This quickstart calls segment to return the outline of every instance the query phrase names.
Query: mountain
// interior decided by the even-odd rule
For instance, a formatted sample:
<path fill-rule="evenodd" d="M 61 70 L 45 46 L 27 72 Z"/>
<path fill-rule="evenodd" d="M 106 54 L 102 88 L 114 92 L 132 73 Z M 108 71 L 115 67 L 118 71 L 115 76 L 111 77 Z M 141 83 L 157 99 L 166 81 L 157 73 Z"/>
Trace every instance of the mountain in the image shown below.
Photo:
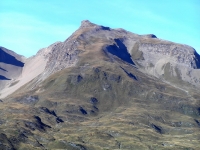
<path fill-rule="evenodd" d="M 19 77 L 22 71 L 23 65 L 24 67 L 23 57 L 3 47 L 0 47 L 0 90 L 3 89 L 6 83 L 13 78 L 15 78 Z"/>
<path fill-rule="evenodd" d="M 12 77 L 1 73 L 2 78 L 0 82 L 5 82 L 0 91 L 2 100 L 0 110 L 1 115 L 0 124 L 0 146 L 4 149 L 70 149 L 74 150 L 115 149 L 199 149 L 200 105 L 200 96 L 199 92 L 200 86 L 200 56 L 192 47 L 163 40 L 158 38 L 154 34 L 142 35 L 138 35 L 127 31 L 123 29 L 113 29 L 106 27 L 97 25 L 85 20 L 78 29 L 67 39 L 63 42 L 57 42 L 46 48 L 40 50 L 36 55 L 29 58 L 25 58 L 10 51 L 9 55 L 2 55 L 7 52 L 3 47 L 0 59 L 3 65 L 1 70 L 5 72 L 7 63 L 16 69 L 7 70 Z M 16 65 L 21 63 L 21 67 Z"/>

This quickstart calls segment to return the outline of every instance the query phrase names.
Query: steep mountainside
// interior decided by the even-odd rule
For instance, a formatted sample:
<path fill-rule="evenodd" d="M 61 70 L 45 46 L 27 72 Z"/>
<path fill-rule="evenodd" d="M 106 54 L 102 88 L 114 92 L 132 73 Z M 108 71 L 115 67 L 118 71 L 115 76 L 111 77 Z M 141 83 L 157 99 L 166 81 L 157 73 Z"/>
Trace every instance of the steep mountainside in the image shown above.
<path fill-rule="evenodd" d="M 21 56 L 3 47 L 0 47 L 0 89 L 1 91 L 10 80 L 18 78 L 21 75 L 24 64 L 24 58 Z"/>
<path fill-rule="evenodd" d="M 192 47 L 158 39 L 155 35 L 151 34 L 147 35 L 139 35 L 120 29 L 111 29 L 108 27 L 99 26 L 86 20 L 82 22 L 80 28 L 65 41 L 55 43 L 48 47 L 40 50 L 36 55 L 23 61 L 25 65 L 18 66 L 18 71 L 15 71 L 16 69 L 12 69 L 14 72 L 9 73 L 1 69 L 1 79 L 7 80 L 11 79 L 11 81 L 7 82 L 7 88 L 4 88 L 5 84 L 2 84 L 3 91 L 0 90 L 1 98 L 5 97 L 33 79 L 35 79 L 33 85 L 27 90 L 33 89 L 39 83 L 54 73 L 61 70 L 75 65 L 78 61 L 78 55 L 83 52 L 83 47 L 95 43 L 95 46 L 100 46 L 99 49 L 103 49 L 104 52 L 118 57 L 128 63 L 136 66 L 141 71 L 145 73 L 159 78 L 166 82 L 185 89 L 188 90 L 188 86 L 191 84 L 200 89 L 200 57 Z M 96 43 L 97 39 L 101 39 L 101 42 Z M 17 56 L 16 59 L 19 58 L 19 62 L 22 59 Z M 4 77 L 6 73 L 8 77 Z M 9 76 L 16 76 L 13 78 Z M 22 67 L 24 67 L 22 73 Z"/>
<path fill-rule="evenodd" d="M 76 31 L 67 39 L 63 42 L 58 42 L 53 44 L 47 48 L 42 49 L 34 56 L 25 60 L 23 68 L 19 77 L 15 76 L 19 81 L 13 85 L 8 86 L 9 84 L 1 90 L 2 97 L 0 109 L 0 146 L 3 149 L 64 149 L 76 150 L 135 149 L 174 149 L 178 150 L 187 149 L 200 149 L 199 143 L 200 135 L 199 131 L 200 127 L 200 96 L 199 92 L 200 84 L 200 58 L 194 49 L 188 46 L 158 39 L 154 34 L 144 35 L 139 35 L 120 29 L 114 29 L 94 24 L 86 20 L 82 22 L 80 28 Z"/>

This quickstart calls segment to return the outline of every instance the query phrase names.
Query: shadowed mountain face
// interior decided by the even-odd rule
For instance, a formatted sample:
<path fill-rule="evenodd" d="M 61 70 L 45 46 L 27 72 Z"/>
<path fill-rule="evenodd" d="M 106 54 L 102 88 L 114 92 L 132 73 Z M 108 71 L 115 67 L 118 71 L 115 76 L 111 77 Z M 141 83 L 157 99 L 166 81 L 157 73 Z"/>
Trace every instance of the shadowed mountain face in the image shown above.
<path fill-rule="evenodd" d="M 195 54 L 195 62 L 197 65 L 196 64 L 197 67 L 195 68 L 200 69 L 200 56 L 195 50 L 194 56 Z"/>
<path fill-rule="evenodd" d="M 131 55 L 129 54 L 127 49 L 125 45 L 118 39 L 113 40 L 116 42 L 116 45 L 108 45 L 110 46 L 106 47 L 107 51 L 113 55 L 117 56 L 118 57 L 124 61 L 133 65 L 134 65 L 134 63 L 132 59 L 131 60 Z"/>
<path fill-rule="evenodd" d="M 16 83 L 16 79 L 21 76 L 24 65 L 23 58 L 23 56 L 21 56 L 15 53 L 14 52 L 3 47 L 0 47 L 0 97 L 2 96 L 3 90 L 7 87 L 8 87 L 14 83 Z"/>
<path fill-rule="evenodd" d="M 53 44 L 47 48 L 42 49 L 33 57 L 26 60 L 25 64 L 23 77 L 30 76 L 30 72 L 29 68 L 39 62 L 37 68 L 43 64 L 43 66 L 38 74 L 29 79 L 23 86 L 19 86 L 21 79 L 19 78 L 10 84 L 2 92 L 17 86 L 16 91 L 0 101 L 0 111 L 1 115 L 0 122 L 0 146 L 4 149 L 58 149 L 81 150 L 92 150 L 135 149 L 139 150 L 166 149 L 174 149 L 178 150 L 187 149 L 195 150 L 200 149 L 199 142 L 200 107 L 199 80 L 199 56 L 194 49 L 188 46 L 161 40 L 152 34 L 148 35 L 139 35 L 131 33 L 122 29 L 112 29 L 107 27 L 99 26 L 88 21 L 83 21 L 79 29 L 63 42 Z M 5 73 L 7 69 L 1 66 L 1 72 Z"/>
<path fill-rule="evenodd" d="M 1 75 L 0 76 L 0 80 L 11 80 Z"/>
<path fill-rule="evenodd" d="M 0 48 L 0 62 L 7 63 L 5 64 L 10 64 L 16 66 L 23 67 L 24 65 L 24 63 L 18 60 L 13 56 L 9 54 L 2 50 L 1 46 Z"/>
<path fill-rule="evenodd" d="M 6 71 L 8 71 L 4 69 L 0 67 L 0 70 Z"/>

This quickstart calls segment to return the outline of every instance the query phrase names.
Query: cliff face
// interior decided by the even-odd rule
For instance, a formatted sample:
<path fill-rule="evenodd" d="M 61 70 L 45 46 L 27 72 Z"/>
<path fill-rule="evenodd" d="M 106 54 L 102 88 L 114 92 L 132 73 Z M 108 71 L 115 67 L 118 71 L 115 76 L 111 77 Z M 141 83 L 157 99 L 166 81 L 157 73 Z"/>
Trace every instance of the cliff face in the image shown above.
<path fill-rule="evenodd" d="M 200 83 L 199 72 L 200 74 L 199 65 L 199 56 L 196 52 L 192 47 L 186 45 L 182 45 L 158 39 L 140 39 L 137 44 L 133 46 L 132 53 L 133 57 L 135 56 L 134 51 L 139 51 L 141 52 L 141 56 L 139 56 L 143 59 L 136 60 L 137 63 L 141 66 L 142 66 L 141 70 L 146 73 L 157 77 L 169 82 L 180 85 L 186 85 L 187 87 L 187 83 L 190 83 L 196 86 L 196 87 L 200 87 Z"/>

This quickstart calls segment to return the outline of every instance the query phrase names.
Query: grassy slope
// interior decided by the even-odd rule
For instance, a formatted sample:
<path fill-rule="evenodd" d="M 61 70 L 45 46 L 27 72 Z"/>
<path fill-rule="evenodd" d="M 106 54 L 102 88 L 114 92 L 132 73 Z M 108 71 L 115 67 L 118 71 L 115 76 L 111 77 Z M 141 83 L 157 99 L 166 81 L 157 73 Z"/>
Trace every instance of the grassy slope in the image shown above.
<path fill-rule="evenodd" d="M 40 116 L 45 124 L 52 125 L 53 129 L 47 129 L 48 132 L 42 133 L 38 131 L 33 131 L 34 134 L 37 134 L 48 141 L 42 140 L 38 142 L 51 149 L 62 149 L 66 148 L 77 149 L 70 145 L 69 142 L 82 145 L 88 149 L 172 149 L 182 149 L 188 147 L 197 149 L 199 140 L 198 128 L 193 118 L 199 118 L 196 112 L 190 113 L 190 108 L 186 94 L 172 87 L 166 85 L 154 79 L 143 76 L 136 70 L 132 69 L 131 71 L 139 80 L 132 80 L 121 68 L 109 63 L 103 66 L 92 66 L 86 67 L 85 71 L 81 72 L 79 68 L 67 69 L 56 74 L 47 79 L 39 89 L 44 92 L 39 93 L 32 91 L 34 95 L 39 95 L 39 102 L 35 103 L 35 108 L 22 104 L 18 104 L 10 111 L 15 111 L 24 110 L 18 114 L 8 114 L 13 123 L 13 117 L 20 122 L 25 119 L 29 119 L 34 114 Z M 43 106 L 55 111 L 65 122 L 57 124 L 54 116 L 39 112 L 35 109 Z M 90 102 L 91 97 L 98 98 L 98 103 L 94 106 L 99 109 L 97 111 Z M 81 105 L 88 114 L 84 116 L 79 109 Z M 152 123 L 162 129 L 162 133 L 152 127 Z M 77 78 L 80 74 L 82 80 L 78 82 Z M 177 104 L 187 105 L 186 111 L 182 106 Z M 113 75 L 116 77 L 116 81 L 112 80 Z M 48 135 L 53 136 L 48 140 Z M 21 124 L 20 128 L 25 125 Z M 27 111 L 27 115 L 23 115 Z M 121 78 L 118 80 L 118 75 Z M 104 87 L 104 85 L 110 85 Z M 5 130 L 5 126 L 2 128 Z M 6 129 L 8 135 L 8 129 Z"/>
<path fill-rule="evenodd" d="M 72 149 L 70 150 L 83 149 L 141 149 L 199 149 L 199 140 L 200 138 L 198 121 L 200 121 L 199 113 L 199 94 L 195 91 L 189 95 L 185 92 L 162 82 L 155 78 L 145 75 L 133 67 L 112 56 L 108 56 L 101 50 L 106 41 L 92 38 L 93 42 L 89 43 L 84 43 L 79 47 L 82 51 L 79 62 L 76 67 L 72 67 L 61 71 L 54 74 L 44 81 L 35 90 L 24 93 L 31 83 L 27 84 L 12 95 L 0 106 L 1 119 L 2 123 L 0 127 L 0 132 L 6 134 L 7 140 L 1 133 L 0 140 L 4 146 L 20 149 Z M 34 116 L 37 116 L 41 118 L 42 123 L 37 120 Z M 62 124 L 57 122 L 58 118 L 64 121 Z M 91 103 L 91 98 L 95 98 L 98 100 Z M 49 109 L 45 111 L 41 107 Z M 27 121 L 32 122 L 27 125 Z M 44 125 L 52 126 L 50 128 Z"/>

